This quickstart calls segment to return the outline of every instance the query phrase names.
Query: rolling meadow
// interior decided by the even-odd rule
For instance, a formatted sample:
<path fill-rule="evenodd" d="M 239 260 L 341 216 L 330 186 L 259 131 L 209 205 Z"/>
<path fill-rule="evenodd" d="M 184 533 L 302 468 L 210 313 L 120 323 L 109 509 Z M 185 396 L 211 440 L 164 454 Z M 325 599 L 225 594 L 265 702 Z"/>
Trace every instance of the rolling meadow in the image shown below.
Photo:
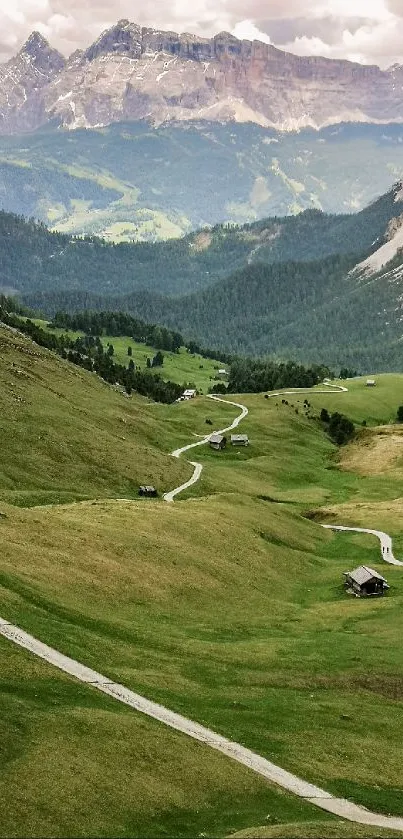
<path fill-rule="evenodd" d="M 247 449 L 216 452 L 202 445 L 189 456 L 203 465 L 202 480 L 172 503 L 137 498 L 138 484 L 153 483 L 161 494 L 188 479 L 194 467 L 168 453 L 208 432 L 231 422 L 238 410 L 202 396 L 188 402 L 164 406 L 134 395 L 130 399 L 86 371 L 73 367 L 15 333 L 2 328 L 0 372 L 2 456 L 0 475 L 0 615 L 53 647 L 138 692 L 250 748 L 301 777 L 375 811 L 399 815 L 402 809 L 402 660 L 401 651 L 403 570 L 382 563 L 377 540 L 362 534 L 334 534 L 319 527 L 322 521 L 386 529 L 393 538 L 397 555 L 403 554 L 403 540 L 399 525 L 403 480 L 399 450 L 389 438 L 400 433 L 394 422 L 398 405 L 403 401 L 403 375 L 378 376 L 376 389 L 365 388 L 365 378 L 347 381 L 348 393 L 319 393 L 320 389 L 289 395 L 248 394 L 228 397 L 248 406 L 249 414 L 239 428 L 251 438 Z M 288 794 L 230 760 L 76 682 L 1 639 L 1 836 L 151 836 L 244 836 L 350 837 L 394 835 L 346 823 Z M 345 596 L 342 573 L 364 563 L 385 575 L 391 588 L 385 598 L 362 600 Z M 355 441 L 340 449 L 330 441 L 318 417 L 322 408 L 344 412 L 358 425 Z M 210 374 L 209 362 L 187 356 L 187 378 Z"/>

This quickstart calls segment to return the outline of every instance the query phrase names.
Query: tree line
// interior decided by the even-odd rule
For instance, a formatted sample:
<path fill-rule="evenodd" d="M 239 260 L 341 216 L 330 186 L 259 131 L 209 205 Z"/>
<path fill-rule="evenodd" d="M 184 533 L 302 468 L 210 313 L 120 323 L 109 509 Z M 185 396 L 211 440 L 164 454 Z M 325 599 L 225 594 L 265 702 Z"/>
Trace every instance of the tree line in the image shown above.
<path fill-rule="evenodd" d="M 267 359 L 260 359 L 238 358 L 233 361 L 230 368 L 227 392 L 233 393 L 260 392 L 284 389 L 288 387 L 303 388 L 310 388 L 320 383 L 327 377 L 333 377 L 332 372 L 325 365 L 314 365 L 307 367 L 292 361 L 278 363 Z"/>
<path fill-rule="evenodd" d="M 114 337 L 127 336 L 138 342 L 148 344 L 159 350 L 164 350 L 177 353 L 184 344 L 184 339 L 180 332 L 157 325 L 147 323 L 126 313 L 105 311 L 98 312 L 84 311 L 71 314 L 66 312 L 58 311 L 50 323 L 50 327 L 66 329 L 72 331 L 81 331 L 88 335 L 97 336 L 109 335 Z"/>
<path fill-rule="evenodd" d="M 64 359 L 90 372 L 94 372 L 109 384 L 122 386 L 128 395 L 134 391 L 155 401 L 165 403 L 172 403 L 183 393 L 183 386 L 171 381 L 166 381 L 158 374 L 153 373 L 149 370 L 136 370 L 133 363 L 129 363 L 127 367 L 114 361 L 109 348 L 105 350 L 99 336 L 88 335 L 74 339 L 66 335 L 58 336 L 40 327 L 30 319 L 26 320 L 14 313 L 0 307 L 0 319 L 7 325 L 17 329 L 29 337 L 36 343 L 57 353 Z"/>

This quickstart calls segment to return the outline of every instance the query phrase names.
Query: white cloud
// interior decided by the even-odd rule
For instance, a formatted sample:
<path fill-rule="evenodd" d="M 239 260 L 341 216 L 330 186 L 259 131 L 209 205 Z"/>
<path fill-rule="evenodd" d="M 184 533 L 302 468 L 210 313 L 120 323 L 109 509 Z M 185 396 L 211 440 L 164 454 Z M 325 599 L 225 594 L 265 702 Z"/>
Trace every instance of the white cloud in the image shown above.
<path fill-rule="evenodd" d="M 281 45 L 285 49 L 300 55 L 322 55 L 330 58 L 343 59 L 369 64 L 373 63 L 385 68 L 396 63 L 402 63 L 403 57 L 403 20 L 391 19 L 380 22 L 363 25 L 353 32 L 346 28 L 336 43 L 328 43 L 324 38 L 301 36 L 292 41 Z"/>
<path fill-rule="evenodd" d="M 240 39 L 253 40 L 260 40 L 268 43 L 272 43 L 270 36 L 259 30 L 257 26 L 250 20 L 246 20 L 238 22 L 232 30 L 232 34 Z"/>
<path fill-rule="evenodd" d="M 6 59 L 18 49 L 33 29 L 39 29 L 56 48 L 69 55 L 75 48 L 88 46 L 100 32 L 121 18 L 127 18 L 143 25 L 178 31 L 189 31 L 208 36 L 223 30 L 230 30 L 238 37 L 262 39 L 302 55 L 313 54 L 387 65 L 403 61 L 403 0 L 191 0 L 150 0 L 146 3 L 134 0 L 35 0 L 0 0 L 0 59 Z M 296 34 L 292 30 L 292 21 L 296 22 Z M 271 36 L 271 27 L 276 37 Z"/>

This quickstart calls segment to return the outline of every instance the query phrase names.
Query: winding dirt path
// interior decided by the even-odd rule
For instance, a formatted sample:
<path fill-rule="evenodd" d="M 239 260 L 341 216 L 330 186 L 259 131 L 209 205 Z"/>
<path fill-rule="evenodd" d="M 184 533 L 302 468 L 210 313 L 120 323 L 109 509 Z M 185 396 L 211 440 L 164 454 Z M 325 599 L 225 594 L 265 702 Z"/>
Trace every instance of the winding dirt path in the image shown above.
<path fill-rule="evenodd" d="M 209 395 L 208 398 L 236 407 L 241 409 L 241 414 L 228 427 L 209 433 L 196 442 L 189 444 L 177 449 L 171 453 L 172 457 L 179 458 L 183 453 L 208 443 L 212 434 L 224 434 L 235 429 L 248 414 L 248 409 L 243 404 L 224 399 L 214 395 Z M 203 468 L 202 464 L 192 461 L 187 461 L 194 469 L 192 476 L 189 480 L 171 491 L 164 494 L 163 499 L 168 502 L 172 502 L 176 496 L 180 494 L 199 481 Z M 348 389 L 340 385 L 335 385 L 330 383 L 322 389 L 313 391 L 312 388 L 303 388 L 295 390 L 285 391 L 281 391 L 269 394 L 268 398 L 272 398 L 287 395 L 296 395 L 304 393 L 329 393 L 329 387 L 334 393 L 344 392 L 348 392 Z"/>
<path fill-rule="evenodd" d="M 403 566 L 403 562 L 395 558 L 392 547 L 392 539 L 386 532 L 365 528 L 344 526 L 340 525 L 321 524 L 323 528 L 335 531 L 342 531 L 364 533 L 376 536 L 380 542 L 382 559 L 389 564 L 399 566 Z"/>
<path fill-rule="evenodd" d="M 209 394 L 209 398 L 219 402 L 239 408 L 241 412 L 228 427 L 208 434 L 196 442 L 186 445 L 181 448 L 177 449 L 171 453 L 172 457 L 178 458 L 184 453 L 194 448 L 204 445 L 208 443 L 212 434 L 224 434 L 231 431 L 237 427 L 240 423 L 248 414 L 248 410 L 244 405 L 215 396 Z M 187 462 L 194 467 L 193 474 L 189 480 L 171 491 L 164 494 L 163 499 L 168 502 L 172 502 L 175 497 L 197 482 L 200 478 L 203 468 L 202 464 L 192 461 Z"/>
<path fill-rule="evenodd" d="M 122 685 L 114 682 L 101 674 L 70 658 L 43 643 L 19 628 L 0 618 L 0 634 L 10 641 L 25 649 L 78 680 L 124 704 L 222 753 L 275 784 L 320 808 L 348 820 L 359 823 L 398 830 L 403 833 L 403 818 L 387 816 L 371 812 L 344 799 L 336 798 L 330 793 L 308 782 L 272 763 L 263 757 L 239 744 L 228 739 L 207 728 L 139 695 Z"/>
<path fill-rule="evenodd" d="M 234 742 L 203 726 L 159 704 L 153 702 L 52 648 L 0 617 L 0 635 L 89 686 L 142 713 L 222 753 L 291 793 L 322 809 L 352 822 L 396 830 L 403 832 L 403 818 L 374 813 L 345 799 L 339 798 L 287 771 L 238 743 Z M 391 539 L 386 533 L 362 528 L 352 528 L 335 525 L 321 525 L 327 529 L 338 530 L 351 530 L 373 534 L 380 539 L 383 557 L 393 564 L 403 565 L 393 556 Z M 199 480 L 202 470 L 202 464 L 189 461 L 194 467 L 192 479 L 163 496 L 166 501 L 173 501 L 174 497 Z M 241 413 L 230 426 L 215 433 L 224 433 L 236 428 L 248 413 L 248 409 L 243 405 L 213 396 L 215 400 L 241 408 Z M 198 441 L 176 450 L 171 455 L 178 458 L 183 453 L 208 442 L 210 434 Z M 301 393 L 303 389 L 273 394 L 271 396 Z M 339 391 L 347 391 L 340 386 Z"/>

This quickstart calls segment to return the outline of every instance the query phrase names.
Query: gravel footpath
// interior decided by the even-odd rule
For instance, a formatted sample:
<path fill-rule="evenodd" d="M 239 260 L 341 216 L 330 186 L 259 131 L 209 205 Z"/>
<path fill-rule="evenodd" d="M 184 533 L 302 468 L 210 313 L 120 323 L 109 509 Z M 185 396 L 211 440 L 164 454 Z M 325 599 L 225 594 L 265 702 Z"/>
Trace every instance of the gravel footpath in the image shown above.
<path fill-rule="evenodd" d="M 137 694 L 97 672 L 53 649 L 0 617 L 0 634 L 12 642 L 20 646 L 64 672 L 140 712 L 222 753 L 275 784 L 320 808 L 352 822 L 403 831 L 403 818 L 373 813 L 345 799 L 340 799 L 274 764 L 243 746 L 224 737 L 211 730 Z M 380 539 L 383 558 L 392 564 L 403 565 L 393 556 L 391 539 L 388 535 L 380 531 L 331 525 L 321 525 L 327 529 L 338 530 L 348 530 L 373 534 Z M 190 462 L 194 467 L 194 472 L 190 480 L 163 496 L 166 501 L 173 501 L 174 497 L 198 481 L 202 471 L 202 464 Z M 230 426 L 215 433 L 224 433 L 233 430 L 248 415 L 248 409 L 241 404 L 211 396 L 215 400 L 241 408 L 241 413 Z M 178 449 L 171 454 L 178 458 L 183 453 L 209 442 L 210 434 L 201 440 Z M 296 391 L 286 392 L 295 395 Z M 338 390 L 346 392 L 341 386 Z M 278 397 L 283 394 L 271 394 Z"/>
<path fill-rule="evenodd" d="M 376 536 L 380 542 L 382 559 L 387 563 L 398 566 L 403 566 L 403 562 L 395 558 L 393 553 L 391 537 L 386 533 L 381 531 L 365 528 L 344 526 L 340 525 L 331 525 L 321 524 L 323 528 L 335 531 L 352 532 L 364 533 Z"/>
<path fill-rule="evenodd" d="M 237 403 L 215 396 L 210 395 L 209 398 L 241 409 L 241 414 L 237 416 L 230 426 L 215 432 L 211 432 L 200 440 L 194 443 L 189 444 L 181 448 L 177 449 L 171 453 L 172 457 L 178 458 L 184 453 L 194 448 L 204 445 L 208 443 L 212 434 L 224 434 L 231 431 L 237 427 L 240 423 L 248 414 L 248 410 L 244 405 Z M 188 461 L 194 468 L 192 476 L 189 480 L 173 490 L 164 494 L 163 499 L 168 502 L 172 502 L 175 497 L 194 484 L 200 479 L 203 467 L 199 462 Z"/>
<path fill-rule="evenodd" d="M 229 740 L 213 731 L 137 694 L 120 684 L 114 682 L 101 674 L 70 658 L 41 642 L 19 628 L 0 618 L 0 634 L 9 640 L 73 677 L 142 713 L 222 753 L 275 784 L 322 809 L 354 822 L 403 831 L 403 818 L 385 816 L 373 813 L 344 799 L 335 798 L 328 792 L 305 781 L 239 744 Z"/>

